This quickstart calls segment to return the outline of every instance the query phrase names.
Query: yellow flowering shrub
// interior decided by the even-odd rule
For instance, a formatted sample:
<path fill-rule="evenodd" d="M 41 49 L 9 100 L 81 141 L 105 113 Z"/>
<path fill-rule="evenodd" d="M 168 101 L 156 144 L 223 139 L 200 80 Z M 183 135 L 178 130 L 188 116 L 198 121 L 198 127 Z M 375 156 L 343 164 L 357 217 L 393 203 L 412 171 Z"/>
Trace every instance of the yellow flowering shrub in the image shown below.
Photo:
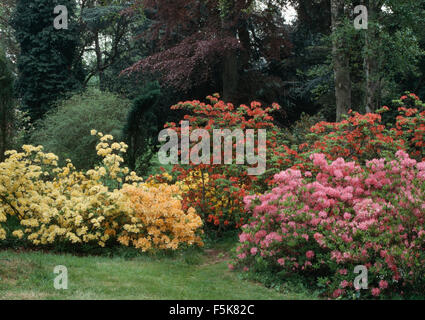
<path fill-rule="evenodd" d="M 128 146 L 124 143 L 112 142 L 114 137 L 93 131 L 90 134 L 99 136 L 100 141 L 96 148 L 97 154 L 103 157 L 102 164 L 86 172 L 77 171 L 70 161 L 63 167 L 58 167 L 58 157 L 51 153 L 44 153 L 42 146 L 35 147 L 27 145 L 23 146 L 23 152 L 8 151 L 6 160 L 0 164 L 0 239 L 5 239 L 6 233 L 3 227 L 9 216 L 15 216 L 20 220 L 21 229 L 12 231 L 12 235 L 18 238 L 25 238 L 37 245 L 53 244 L 57 242 L 84 243 L 95 243 L 103 247 L 109 239 L 117 239 L 127 235 L 129 226 L 138 226 L 138 233 L 150 232 L 148 220 L 152 225 L 167 226 L 158 230 L 171 238 L 169 246 L 162 246 L 157 240 L 148 248 L 175 248 L 181 241 L 191 244 L 200 242 L 186 230 L 199 229 L 198 217 L 192 208 L 187 214 L 181 212 L 182 219 L 177 218 L 177 211 L 169 210 L 171 203 L 173 208 L 178 208 L 178 200 L 173 196 L 173 192 L 156 188 L 150 188 L 142 183 L 142 179 L 125 167 L 122 167 L 123 159 L 120 154 L 125 153 Z M 164 202 L 155 207 L 153 202 L 144 212 L 149 217 L 147 221 L 140 213 L 139 200 L 135 195 L 140 193 Z M 162 216 L 158 213 L 162 210 L 168 210 Z M 177 223 L 177 227 L 170 227 L 172 223 Z M 156 216 L 161 222 L 154 222 Z M 185 231 L 179 230 L 184 226 Z"/>

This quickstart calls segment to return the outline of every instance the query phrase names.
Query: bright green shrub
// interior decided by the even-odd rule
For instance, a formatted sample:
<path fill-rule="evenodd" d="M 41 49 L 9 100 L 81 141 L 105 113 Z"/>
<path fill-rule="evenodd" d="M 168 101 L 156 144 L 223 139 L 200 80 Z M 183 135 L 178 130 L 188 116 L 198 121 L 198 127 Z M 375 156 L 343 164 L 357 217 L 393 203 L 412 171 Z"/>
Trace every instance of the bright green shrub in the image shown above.
<path fill-rule="evenodd" d="M 62 102 L 53 110 L 48 113 L 45 118 L 37 123 L 37 128 L 32 135 L 31 139 L 31 143 L 35 145 L 42 145 L 47 152 L 51 152 L 57 155 L 62 160 L 71 159 L 76 168 L 81 169 L 87 169 L 92 167 L 101 160 L 96 154 L 92 152 L 96 145 L 96 138 L 89 135 L 91 129 L 95 129 L 106 134 L 110 134 L 120 139 L 122 130 L 125 124 L 127 115 L 130 105 L 130 101 L 121 98 L 111 93 L 99 91 L 95 89 L 90 89 L 82 94 L 77 94 Z"/>

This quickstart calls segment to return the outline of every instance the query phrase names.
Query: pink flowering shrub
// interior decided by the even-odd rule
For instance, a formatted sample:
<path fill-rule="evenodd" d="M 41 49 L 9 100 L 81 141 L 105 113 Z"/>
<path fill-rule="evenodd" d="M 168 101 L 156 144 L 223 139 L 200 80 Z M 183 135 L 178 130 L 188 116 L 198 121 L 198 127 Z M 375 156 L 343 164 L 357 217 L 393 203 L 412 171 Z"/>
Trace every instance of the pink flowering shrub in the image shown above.
<path fill-rule="evenodd" d="M 340 158 L 329 164 L 324 154 L 313 154 L 311 158 L 314 170 L 305 172 L 289 169 L 276 175 L 277 187 L 263 195 L 247 196 L 244 200 L 247 208 L 252 214 L 251 222 L 243 226 L 236 260 L 232 266 L 254 271 L 269 271 L 280 276 L 284 279 L 286 275 L 297 274 L 315 282 L 325 296 L 333 298 L 358 298 L 383 297 L 424 292 L 425 279 L 423 275 L 425 260 L 425 163 L 411 159 L 403 150 L 396 153 L 396 160 L 375 159 L 367 162 L 364 167 Z M 355 274 L 354 267 L 362 264 L 368 268 L 368 289 L 357 291 L 354 287 Z"/>

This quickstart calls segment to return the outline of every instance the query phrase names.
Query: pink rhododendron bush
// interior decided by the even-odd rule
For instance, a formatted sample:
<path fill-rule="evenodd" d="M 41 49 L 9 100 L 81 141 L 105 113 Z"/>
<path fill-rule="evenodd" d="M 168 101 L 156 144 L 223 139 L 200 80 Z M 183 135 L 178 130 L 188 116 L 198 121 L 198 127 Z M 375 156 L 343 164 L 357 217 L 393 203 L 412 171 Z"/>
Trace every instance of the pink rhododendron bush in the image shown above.
<path fill-rule="evenodd" d="M 279 275 L 284 282 L 286 276 L 296 274 L 315 284 L 324 295 L 331 298 L 362 298 L 403 296 L 425 291 L 424 267 L 425 258 L 425 163 L 411 159 L 403 150 L 396 153 L 396 160 L 374 159 L 361 166 L 354 162 L 347 162 L 341 158 L 329 163 L 323 154 L 313 154 L 311 158 L 313 171 L 303 172 L 290 169 L 275 175 L 276 187 L 266 194 L 245 197 L 246 209 L 252 213 L 251 221 L 242 228 L 236 261 L 231 266 L 255 272 L 267 271 Z M 359 264 L 368 268 L 368 289 L 355 290 L 354 283 L 358 274 L 353 271 Z"/>

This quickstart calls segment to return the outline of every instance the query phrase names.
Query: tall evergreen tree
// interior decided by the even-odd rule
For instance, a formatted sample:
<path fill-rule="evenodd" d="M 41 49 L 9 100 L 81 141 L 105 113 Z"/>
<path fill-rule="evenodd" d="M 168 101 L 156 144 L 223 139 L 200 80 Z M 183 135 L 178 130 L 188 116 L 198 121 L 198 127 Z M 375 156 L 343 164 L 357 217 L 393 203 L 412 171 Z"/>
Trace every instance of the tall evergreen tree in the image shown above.
<path fill-rule="evenodd" d="M 28 111 L 33 121 L 42 118 L 56 100 L 60 98 L 68 91 L 78 88 L 81 80 L 81 62 L 76 60 L 79 41 L 79 34 L 77 24 L 75 20 L 75 0 L 17 0 L 17 5 L 12 21 L 16 34 L 16 38 L 20 46 L 21 52 L 18 58 L 18 72 L 17 87 L 19 95 L 22 100 L 23 108 Z M 68 13 L 68 29 L 55 29 L 54 20 L 59 15 L 54 13 L 54 8 L 59 5 L 66 6 Z"/>
<path fill-rule="evenodd" d="M 133 105 L 128 115 L 127 123 L 123 131 L 126 141 L 129 147 L 127 158 L 128 166 L 134 170 L 137 168 L 139 172 L 143 173 L 148 169 L 150 161 L 154 154 L 155 148 L 158 144 L 157 138 L 162 122 L 159 112 L 161 112 L 159 104 L 161 96 L 161 91 L 158 82 L 154 82 L 149 84 L 144 88 L 144 92 L 134 100 Z M 137 160 L 142 160 L 141 163 L 138 168 Z"/>
<path fill-rule="evenodd" d="M 12 132 L 13 122 L 13 76 L 10 70 L 9 65 L 5 55 L 0 45 L 0 161 L 4 161 L 4 154 L 9 146 L 10 138 Z"/>

